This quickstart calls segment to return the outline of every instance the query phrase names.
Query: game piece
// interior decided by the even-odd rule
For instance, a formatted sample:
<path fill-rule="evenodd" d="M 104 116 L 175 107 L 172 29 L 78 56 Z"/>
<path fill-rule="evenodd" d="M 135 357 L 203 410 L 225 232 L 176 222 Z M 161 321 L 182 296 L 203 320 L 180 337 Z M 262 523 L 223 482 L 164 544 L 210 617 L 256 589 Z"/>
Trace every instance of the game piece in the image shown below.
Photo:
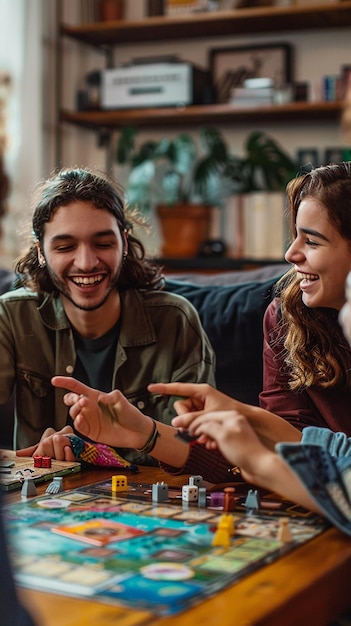
<path fill-rule="evenodd" d="M 34 456 L 34 467 L 42 467 L 42 456 Z"/>
<path fill-rule="evenodd" d="M 293 539 L 291 531 L 289 525 L 289 518 L 285 517 L 283 517 L 279 519 L 279 525 L 277 537 L 279 542 L 285 543 L 289 543 L 294 540 Z"/>
<path fill-rule="evenodd" d="M 46 468 L 51 468 L 52 460 L 50 456 L 42 456 L 42 461 L 41 459 L 42 464 L 41 467 Z"/>
<path fill-rule="evenodd" d="M 187 485 L 183 485 L 182 490 L 182 500 L 185 502 L 194 502 L 198 500 L 198 487 L 194 485 L 195 486 Z"/>
<path fill-rule="evenodd" d="M 212 540 L 212 546 L 218 546 L 229 547 L 231 542 L 231 524 L 227 516 L 222 515 L 220 520 L 218 524 L 217 529 Z"/>
<path fill-rule="evenodd" d="M 24 478 L 21 494 L 22 496 L 27 497 L 35 496 L 37 493 L 37 491 L 33 478 L 27 478 Z"/>
<path fill-rule="evenodd" d="M 124 475 L 115 475 L 113 476 L 112 477 L 112 483 L 111 488 L 112 492 L 124 491 L 127 490 L 127 477 Z"/>
<path fill-rule="evenodd" d="M 223 508 L 225 512 L 229 512 L 235 510 L 236 504 L 235 496 L 234 495 L 235 491 L 235 487 L 225 487 L 224 490 L 224 501 Z"/>
<path fill-rule="evenodd" d="M 161 483 L 157 482 L 152 485 L 152 498 L 153 502 L 163 502 L 167 500 L 168 498 L 168 485 L 162 481 Z"/>
<path fill-rule="evenodd" d="M 203 477 L 199 475 L 193 475 L 195 476 L 190 476 L 189 479 L 188 484 L 192 486 L 196 485 L 195 486 L 199 487 L 203 486 Z"/>
<path fill-rule="evenodd" d="M 228 527 L 230 535 L 233 536 L 235 533 L 234 518 L 232 514 L 228 513 L 224 513 L 222 516 L 222 518 L 225 524 L 228 524 Z"/>
<path fill-rule="evenodd" d="M 187 443 L 191 443 L 194 442 L 197 438 L 197 436 L 190 435 L 188 431 L 189 430 L 183 430 L 177 429 L 177 433 L 176 433 L 175 437 Z"/>
<path fill-rule="evenodd" d="M 216 508 L 222 508 L 224 503 L 224 493 L 222 492 L 214 492 L 210 493 L 210 506 Z"/>
<path fill-rule="evenodd" d="M 198 487 L 198 506 L 201 507 L 206 507 L 207 501 L 207 492 L 206 487 L 205 487 L 202 486 Z"/>
<path fill-rule="evenodd" d="M 61 477 L 54 477 L 53 481 L 49 484 L 46 490 L 46 493 L 56 494 L 57 493 L 64 491 L 63 484 L 63 478 Z"/>
<path fill-rule="evenodd" d="M 251 511 L 257 511 L 260 507 L 260 498 L 257 490 L 249 489 L 245 502 L 245 508 Z"/>

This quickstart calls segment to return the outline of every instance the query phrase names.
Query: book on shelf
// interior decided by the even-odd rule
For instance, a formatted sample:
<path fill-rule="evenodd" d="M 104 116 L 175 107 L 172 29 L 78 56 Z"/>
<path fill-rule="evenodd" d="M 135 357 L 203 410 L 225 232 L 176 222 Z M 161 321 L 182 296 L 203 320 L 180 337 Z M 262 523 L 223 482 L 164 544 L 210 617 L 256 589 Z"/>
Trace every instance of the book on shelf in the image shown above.
<path fill-rule="evenodd" d="M 261 104 L 272 104 L 274 101 L 274 87 L 256 88 L 237 87 L 232 89 L 230 94 L 229 103 L 232 105 L 244 106 L 249 105 L 257 106 Z"/>
<path fill-rule="evenodd" d="M 204 11 L 208 10 L 209 6 L 209 0 L 165 0 L 164 5 L 164 11 L 166 16 L 175 17 L 179 15 L 191 13 L 197 11 Z"/>

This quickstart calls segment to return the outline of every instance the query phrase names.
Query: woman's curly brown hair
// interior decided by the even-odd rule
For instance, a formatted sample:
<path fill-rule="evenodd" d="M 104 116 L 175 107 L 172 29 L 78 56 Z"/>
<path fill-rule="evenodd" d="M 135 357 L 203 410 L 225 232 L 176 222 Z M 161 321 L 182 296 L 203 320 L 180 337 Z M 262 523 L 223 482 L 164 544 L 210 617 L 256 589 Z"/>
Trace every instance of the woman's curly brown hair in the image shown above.
<path fill-rule="evenodd" d="M 281 320 L 277 343 L 284 343 L 285 361 L 290 373 L 290 389 L 297 390 L 316 385 L 325 388 L 337 386 L 351 389 L 351 351 L 338 322 L 338 311 L 326 308 L 309 308 L 303 303 L 296 271 L 292 269 L 277 283 L 277 294 L 280 298 Z M 326 207 L 329 220 L 349 245 L 351 253 L 351 163 L 340 163 L 317 168 L 308 173 L 289 182 L 287 188 L 288 208 L 290 213 L 292 234 L 296 237 L 296 219 L 299 206 L 303 198 L 310 197 L 316 198 Z"/>
<path fill-rule="evenodd" d="M 105 174 L 85 168 L 74 169 L 63 169 L 38 185 L 34 200 L 34 208 L 32 220 L 32 241 L 28 250 L 18 261 L 16 265 L 16 271 L 20 278 L 16 283 L 37 291 L 42 291 L 55 294 L 57 290 L 53 284 L 46 266 L 40 266 L 38 258 L 37 242 L 42 247 L 44 235 L 45 224 L 50 220 L 56 209 L 76 201 L 89 202 L 93 204 L 95 208 L 108 211 L 115 217 L 122 236 L 127 231 L 128 243 L 128 250 L 122 266 L 118 281 L 118 290 L 124 290 L 129 288 L 150 289 L 157 289 L 162 288 L 164 281 L 160 268 L 145 257 L 145 250 L 142 242 L 132 234 L 132 223 L 142 223 L 142 219 L 135 211 L 129 213 L 124 201 L 124 194 L 121 186 Z"/>

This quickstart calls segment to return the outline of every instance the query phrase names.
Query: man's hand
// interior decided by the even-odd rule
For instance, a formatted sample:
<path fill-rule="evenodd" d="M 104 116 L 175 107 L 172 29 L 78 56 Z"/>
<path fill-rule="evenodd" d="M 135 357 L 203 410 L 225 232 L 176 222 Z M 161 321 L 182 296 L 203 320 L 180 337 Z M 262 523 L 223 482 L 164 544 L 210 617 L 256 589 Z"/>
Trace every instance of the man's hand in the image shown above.
<path fill-rule="evenodd" d="M 70 426 L 66 426 L 59 431 L 55 431 L 52 427 L 45 430 L 38 444 L 16 451 L 17 456 L 49 456 L 60 461 L 75 461 L 76 459 L 71 447 L 69 439 L 66 435 L 69 434 L 73 434 L 73 430 Z"/>
<path fill-rule="evenodd" d="M 77 432 L 95 441 L 118 447 L 141 448 L 147 440 L 153 428 L 153 423 L 151 419 L 143 414 L 127 400 L 123 394 L 118 390 L 106 393 L 93 389 L 71 377 L 56 376 L 51 380 L 54 386 L 71 390 L 64 397 L 65 404 L 70 407 L 70 414 L 74 421 L 74 425 Z"/>

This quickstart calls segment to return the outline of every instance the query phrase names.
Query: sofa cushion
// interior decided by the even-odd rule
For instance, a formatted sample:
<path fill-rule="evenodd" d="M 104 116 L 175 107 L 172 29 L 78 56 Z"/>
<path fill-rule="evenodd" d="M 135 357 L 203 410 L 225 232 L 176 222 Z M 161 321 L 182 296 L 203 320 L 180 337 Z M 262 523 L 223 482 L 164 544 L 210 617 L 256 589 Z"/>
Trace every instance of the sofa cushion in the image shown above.
<path fill-rule="evenodd" d="M 274 294 L 274 285 L 277 280 L 276 275 L 263 282 L 250 282 L 232 285 L 195 285 L 191 283 L 166 278 L 165 290 L 184 296 L 194 305 L 198 312 L 204 328 L 210 340 L 216 355 L 216 380 L 217 388 L 231 396 L 258 406 L 258 396 L 262 388 L 263 367 L 262 360 L 263 338 L 263 315 Z"/>

